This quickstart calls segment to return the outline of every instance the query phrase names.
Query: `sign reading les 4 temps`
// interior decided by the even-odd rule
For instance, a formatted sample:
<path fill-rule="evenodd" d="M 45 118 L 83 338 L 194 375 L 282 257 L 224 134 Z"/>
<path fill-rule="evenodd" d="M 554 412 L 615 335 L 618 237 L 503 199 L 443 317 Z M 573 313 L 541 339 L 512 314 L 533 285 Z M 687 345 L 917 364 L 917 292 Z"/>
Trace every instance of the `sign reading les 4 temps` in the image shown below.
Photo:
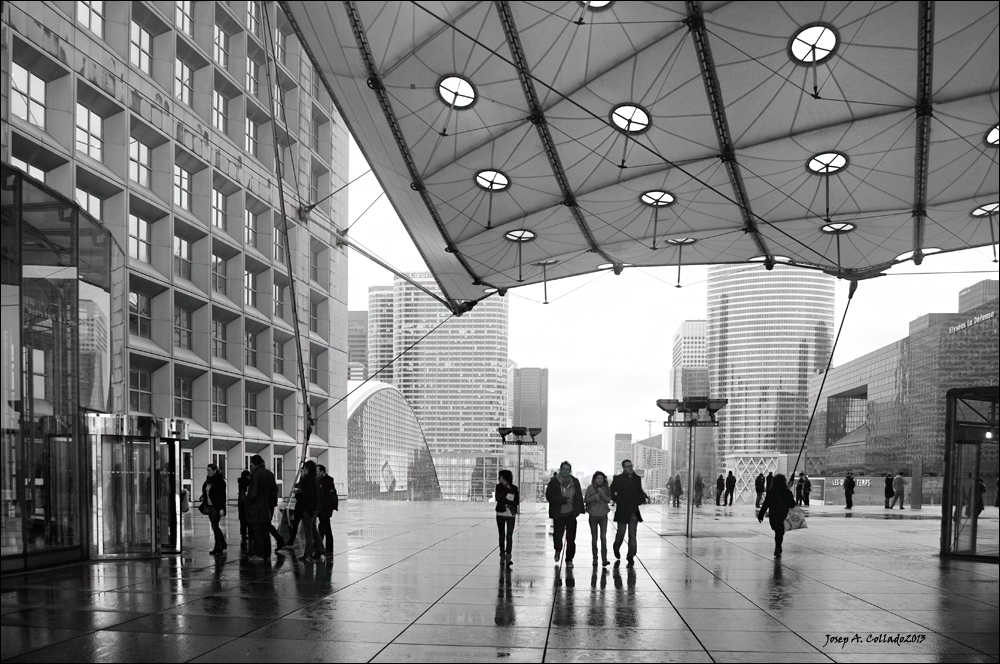
<path fill-rule="evenodd" d="M 860 487 L 865 486 L 871 486 L 872 482 L 870 478 L 855 478 L 856 486 Z M 833 486 L 843 486 L 844 482 L 844 478 L 833 478 L 831 484 Z"/>
<path fill-rule="evenodd" d="M 987 320 L 994 318 L 996 310 L 971 318 L 957 325 L 948 328 L 948 333 L 953 334 L 960 331 Z"/>

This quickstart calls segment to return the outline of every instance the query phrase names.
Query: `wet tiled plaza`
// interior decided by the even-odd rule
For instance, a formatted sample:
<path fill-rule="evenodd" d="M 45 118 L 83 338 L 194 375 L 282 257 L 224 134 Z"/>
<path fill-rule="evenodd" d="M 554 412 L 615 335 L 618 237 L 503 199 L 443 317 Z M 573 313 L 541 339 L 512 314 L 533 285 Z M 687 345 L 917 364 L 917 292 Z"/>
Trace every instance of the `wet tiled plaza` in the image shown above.
<path fill-rule="evenodd" d="M 683 539 L 683 509 L 645 506 L 635 567 L 592 568 L 587 523 L 581 517 L 575 568 L 553 562 L 549 522 L 543 505 L 526 505 L 515 535 L 514 566 L 506 570 L 498 564 L 496 526 L 491 504 L 346 502 L 333 518 L 337 549 L 333 566 L 301 561 L 289 551 L 258 565 L 240 557 L 237 523 L 229 517 L 229 554 L 212 558 L 207 518 L 187 514 L 186 554 L 158 562 L 94 563 L 8 577 L 2 580 L 2 659 L 13 661 L 529 661 L 999 661 L 1000 587 L 997 564 L 938 559 L 939 511 L 928 509 L 886 519 L 884 511 L 861 507 L 851 519 L 839 508 L 813 507 L 809 529 L 786 534 L 783 558 L 774 560 L 771 532 L 755 520 L 752 507 L 700 507 L 697 539 Z M 997 508 L 987 508 L 986 523 L 996 528 Z"/>

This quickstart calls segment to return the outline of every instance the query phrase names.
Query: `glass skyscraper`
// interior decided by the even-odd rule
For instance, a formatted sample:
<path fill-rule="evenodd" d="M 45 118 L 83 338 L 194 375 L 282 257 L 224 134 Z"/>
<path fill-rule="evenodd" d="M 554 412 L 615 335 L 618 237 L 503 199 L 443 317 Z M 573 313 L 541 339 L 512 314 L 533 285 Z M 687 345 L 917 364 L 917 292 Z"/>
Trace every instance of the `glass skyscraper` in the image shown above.
<path fill-rule="evenodd" d="M 768 272 L 763 266 L 726 265 L 708 267 L 706 339 L 711 396 L 729 399 L 716 434 L 719 462 L 737 475 L 739 496 L 753 493 L 753 479 L 758 473 L 776 469 L 775 456 L 798 453 L 809 420 L 808 377 L 825 368 L 832 346 L 835 299 L 835 278 L 827 274 L 780 265 Z"/>

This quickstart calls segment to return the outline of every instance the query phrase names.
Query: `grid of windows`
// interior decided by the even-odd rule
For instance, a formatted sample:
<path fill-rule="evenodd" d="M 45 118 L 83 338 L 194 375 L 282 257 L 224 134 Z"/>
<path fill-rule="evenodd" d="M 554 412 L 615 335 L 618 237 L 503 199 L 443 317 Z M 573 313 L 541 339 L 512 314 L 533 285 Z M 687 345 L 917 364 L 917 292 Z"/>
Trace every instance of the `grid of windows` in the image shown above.
<path fill-rule="evenodd" d="M 226 228 L 227 198 L 220 190 L 213 188 L 211 201 L 212 207 L 211 216 L 212 226 L 225 230 Z"/>
<path fill-rule="evenodd" d="M 244 279 L 244 304 L 249 307 L 257 308 L 257 286 L 258 278 L 257 274 L 249 270 L 245 270 Z"/>
<path fill-rule="evenodd" d="M 193 329 L 192 324 L 192 312 L 181 306 L 175 306 L 174 313 L 174 345 L 177 347 L 190 350 L 192 346 Z"/>
<path fill-rule="evenodd" d="M 227 133 L 228 129 L 228 117 L 229 101 L 219 90 L 213 90 L 213 97 L 212 122 L 215 128 L 223 133 Z"/>
<path fill-rule="evenodd" d="M 257 404 L 257 399 L 258 393 L 246 390 L 244 395 L 245 399 L 244 412 L 244 424 L 247 426 L 257 427 L 257 417 L 258 413 Z"/>
<path fill-rule="evenodd" d="M 313 301 L 310 303 L 309 320 L 309 328 L 311 332 L 319 333 L 319 317 L 320 305 L 319 301 Z"/>
<path fill-rule="evenodd" d="M 151 74 L 152 50 L 152 38 L 151 33 L 138 23 L 133 21 L 130 27 L 130 63 L 135 67 L 148 75 Z"/>
<path fill-rule="evenodd" d="M 179 29 L 190 36 L 193 35 L 193 0 L 176 0 L 175 7 L 175 22 Z"/>
<path fill-rule="evenodd" d="M 130 257 L 146 263 L 150 263 L 151 233 L 151 223 L 147 220 L 133 214 L 129 214 L 129 230 L 128 251 Z"/>
<path fill-rule="evenodd" d="M 284 122 L 285 115 L 284 110 L 285 99 L 284 96 L 284 91 L 277 83 L 273 86 L 274 92 L 273 96 L 275 107 L 275 117 L 280 121 Z"/>
<path fill-rule="evenodd" d="M 319 171 L 312 171 L 310 175 L 310 201 L 319 201 L 320 197 L 320 190 L 322 173 Z"/>
<path fill-rule="evenodd" d="M 273 237 L 274 261 L 284 265 L 286 262 L 286 256 L 284 234 L 280 229 L 276 228 L 275 227 Z"/>
<path fill-rule="evenodd" d="M 244 240 L 246 245 L 257 248 L 258 233 L 257 222 L 257 215 L 248 209 L 244 209 Z"/>
<path fill-rule="evenodd" d="M 213 383 L 212 390 L 212 421 L 216 422 L 225 423 L 228 418 L 228 396 L 226 386 L 217 383 Z"/>
<path fill-rule="evenodd" d="M 129 291 L 129 330 L 132 335 L 148 339 L 151 338 L 152 321 L 151 314 L 151 299 L 146 295 L 133 291 Z"/>
<path fill-rule="evenodd" d="M 13 63 L 12 68 L 11 82 L 12 86 L 11 111 L 15 116 L 44 129 L 46 125 L 45 117 L 46 105 L 46 82 L 17 63 Z"/>
<path fill-rule="evenodd" d="M 246 79 L 246 88 L 248 93 L 252 96 L 256 96 L 258 92 L 258 72 L 259 66 L 256 61 L 249 57 L 247 58 Z"/>
<path fill-rule="evenodd" d="M 228 68 L 229 63 L 230 37 L 217 23 L 214 28 L 213 57 L 216 63 L 223 68 Z"/>
<path fill-rule="evenodd" d="M 149 187 L 151 179 L 151 152 L 149 147 L 135 138 L 130 138 L 129 147 L 129 179 L 145 187 Z"/>
<path fill-rule="evenodd" d="M 193 389 L 192 381 L 188 379 L 180 377 L 175 377 L 174 382 L 174 417 L 192 418 L 193 406 Z"/>
<path fill-rule="evenodd" d="M 95 34 L 99 37 L 103 38 L 104 21 L 104 2 L 100 0 L 78 0 L 77 4 L 78 10 L 78 23 Z"/>
<path fill-rule="evenodd" d="M 103 159 L 103 118 L 85 106 L 78 103 L 76 118 L 76 149 L 99 161 Z"/>
<path fill-rule="evenodd" d="M 273 372 L 277 374 L 284 374 L 284 344 L 279 341 L 273 341 Z"/>
<path fill-rule="evenodd" d="M 257 367 L 258 352 L 257 339 L 257 335 L 253 332 L 249 330 L 245 330 L 245 364 L 252 367 Z"/>
<path fill-rule="evenodd" d="M 151 371 L 141 368 L 134 367 L 130 369 L 129 392 L 130 409 L 137 412 L 152 413 L 152 376 Z"/>
<path fill-rule="evenodd" d="M 175 235 L 174 240 L 174 258 L 173 262 L 174 268 L 174 273 L 176 276 L 191 281 L 192 275 L 191 242 Z"/>
<path fill-rule="evenodd" d="M 287 65 L 287 50 L 286 35 L 279 29 L 275 29 L 275 42 L 274 44 L 277 55 L 277 60 L 281 63 Z"/>
<path fill-rule="evenodd" d="M 175 59 L 175 81 L 174 93 L 175 97 L 183 103 L 189 106 L 191 105 L 193 93 L 193 72 L 190 66 L 186 63 L 179 59 Z"/>
<path fill-rule="evenodd" d="M 313 150 L 318 152 L 320 148 L 320 139 L 321 129 L 323 122 L 323 117 L 315 113 L 311 123 L 310 143 Z"/>
<path fill-rule="evenodd" d="M 318 282 L 320 277 L 320 262 L 321 250 L 314 246 L 310 250 L 310 280 Z M 315 198 L 311 200 L 316 200 Z"/>
<path fill-rule="evenodd" d="M 250 0 L 247 4 L 247 27 L 249 32 L 253 35 L 259 37 L 260 33 L 261 20 L 259 3 L 255 0 Z"/>
<path fill-rule="evenodd" d="M 277 430 L 283 430 L 284 426 L 284 417 L 283 408 L 284 400 L 278 396 L 274 396 L 273 403 L 273 428 Z"/>
<path fill-rule="evenodd" d="M 212 324 L 212 356 L 221 359 L 227 359 L 226 346 L 227 326 L 226 322 L 213 317 Z"/>
<path fill-rule="evenodd" d="M 14 166 L 19 168 L 29 175 L 42 181 L 45 181 L 46 172 L 40 168 L 29 163 L 14 156 L 11 156 L 11 164 Z"/>
<path fill-rule="evenodd" d="M 309 367 L 309 381 L 315 384 L 319 384 L 319 357 L 317 354 L 313 354 L 310 358 Z"/>
<path fill-rule="evenodd" d="M 211 260 L 212 276 L 212 291 L 225 295 L 227 290 L 226 259 L 214 253 Z"/>
<path fill-rule="evenodd" d="M 192 209 L 192 181 L 191 172 L 176 164 L 174 166 L 174 186 L 173 190 L 174 196 L 174 205 L 189 211 Z"/>
<path fill-rule="evenodd" d="M 259 127 L 252 119 L 247 118 L 245 125 L 246 126 L 244 147 L 245 151 L 254 156 L 258 156 L 258 137 Z"/>
<path fill-rule="evenodd" d="M 101 219 L 103 210 L 103 201 L 98 196 L 78 187 L 75 193 L 75 200 L 81 207 L 85 211 L 96 219 Z"/>
<path fill-rule="evenodd" d="M 284 310 L 284 288 L 279 283 L 274 283 L 272 286 L 274 305 L 274 316 L 278 318 L 284 318 L 285 313 Z"/>

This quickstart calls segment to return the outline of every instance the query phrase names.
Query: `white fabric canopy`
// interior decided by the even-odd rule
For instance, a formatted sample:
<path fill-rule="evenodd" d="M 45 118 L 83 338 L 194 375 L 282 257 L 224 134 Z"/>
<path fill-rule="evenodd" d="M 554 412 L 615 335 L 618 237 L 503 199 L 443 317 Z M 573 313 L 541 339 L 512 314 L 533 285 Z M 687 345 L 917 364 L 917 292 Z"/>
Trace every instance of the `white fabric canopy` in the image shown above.
<path fill-rule="evenodd" d="M 614 267 L 785 261 L 852 279 L 868 278 L 903 260 L 921 261 L 923 254 L 992 245 L 997 238 L 998 152 L 996 144 L 1000 67 L 1000 5 L 996 2 L 614 2 L 600 10 L 581 2 L 291 2 L 281 4 L 405 226 L 455 310 L 496 290 Z M 483 170 L 502 172 L 510 186 L 492 192 L 475 182 Z M 843 155 L 819 158 L 847 165 L 828 175 L 809 171 L 809 160 L 826 152 Z M 449 76 L 463 77 L 472 88 L 446 87 L 475 97 L 442 96 L 439 86 Z M 649 118 L 642 131 L 621 131 L 612 113 L 626 119 Z M 645 192 L 668 192 L 673 203 L 656 207 L 641 200 Z M 531 241 L 511 241 L 511 231 L 530 231 Z"/>

